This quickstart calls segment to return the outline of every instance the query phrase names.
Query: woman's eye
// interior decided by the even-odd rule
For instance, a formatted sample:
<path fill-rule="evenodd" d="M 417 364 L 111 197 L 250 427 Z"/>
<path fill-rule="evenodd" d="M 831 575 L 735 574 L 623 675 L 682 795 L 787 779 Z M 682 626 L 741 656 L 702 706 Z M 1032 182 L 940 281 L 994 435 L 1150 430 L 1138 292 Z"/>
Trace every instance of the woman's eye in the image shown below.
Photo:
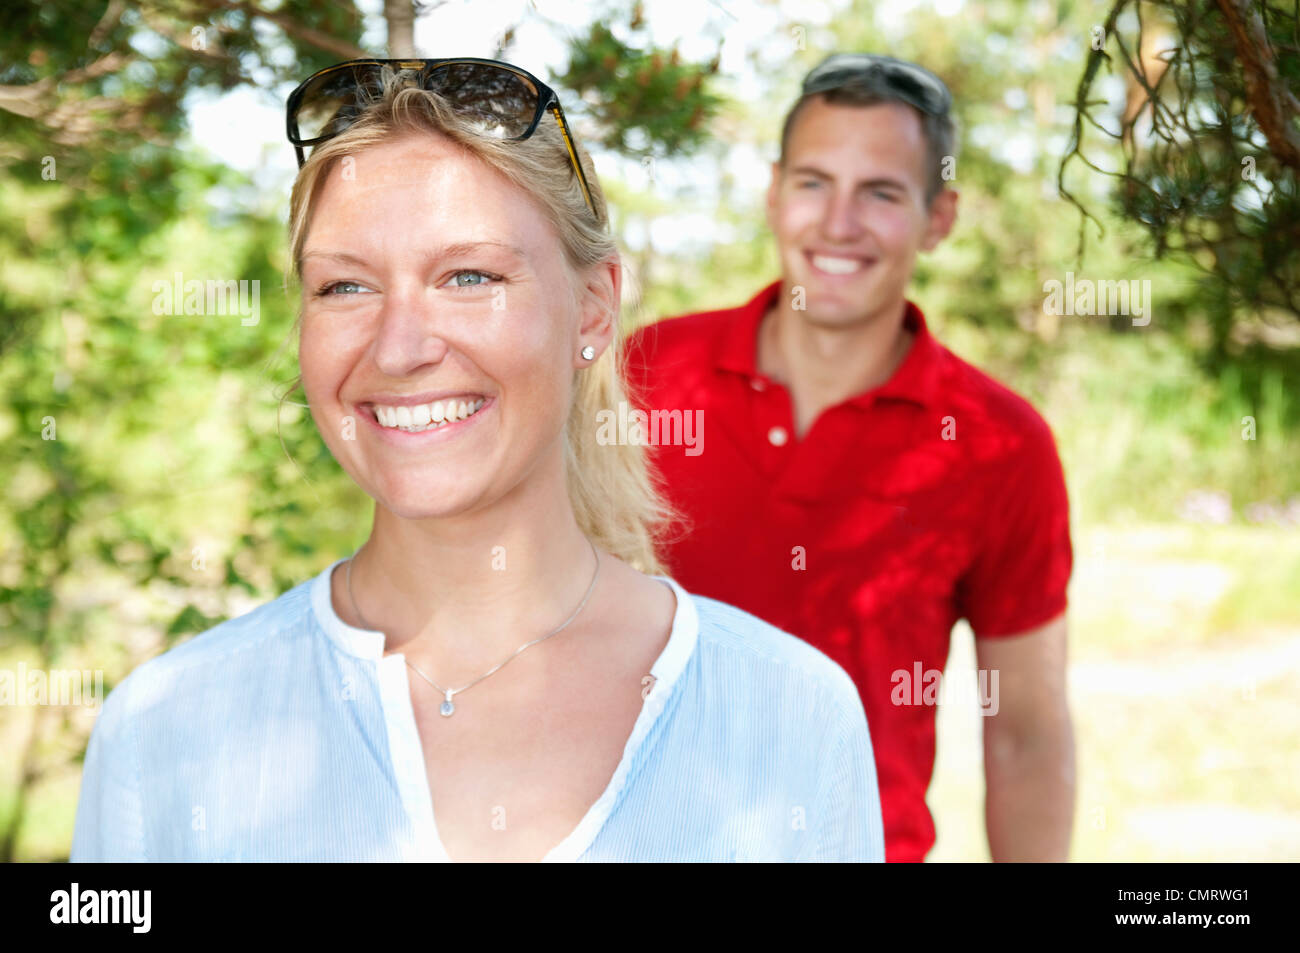
<path fill-rule="evenodd" d="M 501 280 L 499 276 L 485 272 L 472 270 L 459 271 L 453 275 L 450 283 L 456 288 L 467 288 L 483 286 L 494 280 Z"/>
<path fill-rule="evenodd" d="M 345 280 L 331 283 L 326 285 L 319 290 L 318 295 L 322 296 L 326 296 L 338 294 L 355 294 L 366 287 L 358 282 Z"/>

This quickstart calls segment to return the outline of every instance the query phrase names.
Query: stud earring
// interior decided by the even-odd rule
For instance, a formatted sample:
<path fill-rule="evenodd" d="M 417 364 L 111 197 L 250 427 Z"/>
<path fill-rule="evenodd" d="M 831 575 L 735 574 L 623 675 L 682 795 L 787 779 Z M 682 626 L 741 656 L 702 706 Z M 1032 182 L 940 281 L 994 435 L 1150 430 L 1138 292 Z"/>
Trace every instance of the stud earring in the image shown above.
<path fill-rule="evenodd" d="M 591 345 L 586 345 L 581 350 L 581 356 L 586 360 L 593 360 L 595 356 L 595 348 Z"/>

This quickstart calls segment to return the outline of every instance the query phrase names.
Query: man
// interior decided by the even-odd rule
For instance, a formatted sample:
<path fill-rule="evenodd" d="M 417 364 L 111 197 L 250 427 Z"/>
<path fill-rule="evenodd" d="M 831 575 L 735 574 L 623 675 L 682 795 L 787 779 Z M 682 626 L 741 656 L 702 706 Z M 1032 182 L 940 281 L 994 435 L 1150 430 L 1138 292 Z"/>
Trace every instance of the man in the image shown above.
<path fill-rule="evenodd" d="M 957 193 L 946 186 L 954 148 L 950 93 L 937 77 L 913 64 L 861 54 L 840 54 L 811 72 L 786 122 L 767 197 L 768 220 L 779 249 L 783 275 L 740 308 L 689 315 L 651 325 L 632 336 L 627 353 L 634 398 L 643 410 L 699 410 L 710 431 L 706 453 L 660 443 L 651 453 L 670 500 L 685 516 L 666 551 L 673 575 L 689 590 L 735 604 L 812 643 L 848 670 L 860 691 L 875 746 L 889 861 L 922 861 L 936 837 L 925 801 L 935 754 L 935 708 L 953 624 L 964 616 L 974 629 L 982 687 L 987 836 L 993 860 L 1066 860 L 1074 808 L 1074 749 L 1065 685 L 1066 591 L 1072 561 L 1064 480 L 1051 432 L 1031 405 L 940 345 L 929 333 L 922 311 L 904 296 L 919 252 L 933 250 L 955 224 Z"/>

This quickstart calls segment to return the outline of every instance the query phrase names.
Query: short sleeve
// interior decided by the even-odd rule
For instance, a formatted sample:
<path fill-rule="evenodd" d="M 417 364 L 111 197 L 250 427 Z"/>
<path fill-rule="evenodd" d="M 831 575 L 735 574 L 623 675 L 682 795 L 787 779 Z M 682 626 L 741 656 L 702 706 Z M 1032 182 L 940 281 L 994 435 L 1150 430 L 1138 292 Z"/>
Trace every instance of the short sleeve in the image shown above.
<path fill-rule="evenodd" d="M 138 745 L 126 695 L 129 678 L 108 695 L 93 729 L 85 758 L 70 858 L 71 862 L 116 862 L 145 860 Z"/>
<path fill-rule="evenodd" d="M 885 862 L 885 846 L 882 810 L 873 749 L 866 717 L 855 687 L 846 673 L 843 678 L 851 694 L 853 704 L 844 706 L 841 711 L 839 737 L 827 766 L 826 781 L 813 816 L 809 844 L 795 860 L 803 862 Z"/>
<path fill-rule="evenodd" d="M 1065 610 L 1072 563 L 1068 499 L 1064 476 L 1055 443 L 1048 425 L 1034 412 L 1019 451 L 1001 467 L 995 478 L 1000 485 L 990 486 L 990 498 L 996 500 L 981 531 L 983 541 L 972 564 L 958 586 L 958 611 L 969 621 L 977 637 L 1016 635 L 1047 623 Z"/>

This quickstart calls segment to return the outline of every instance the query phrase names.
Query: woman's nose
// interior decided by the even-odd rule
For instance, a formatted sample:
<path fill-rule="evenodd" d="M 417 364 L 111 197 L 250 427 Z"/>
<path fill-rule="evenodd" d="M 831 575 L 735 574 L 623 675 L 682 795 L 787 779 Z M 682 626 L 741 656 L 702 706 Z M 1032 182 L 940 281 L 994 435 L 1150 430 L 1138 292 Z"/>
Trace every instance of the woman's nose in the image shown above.
<path fill-rule="evenodd" d="M 378 321 L 373 351 L 376 365 L 386 376 L 396 379 L 408 377 L 425 365 L 437 364 L 445 357 L 449 344 L 440 334 L 434 305 L 426 298 L 422 287 L 396 287 L 384 296 Z"/>

